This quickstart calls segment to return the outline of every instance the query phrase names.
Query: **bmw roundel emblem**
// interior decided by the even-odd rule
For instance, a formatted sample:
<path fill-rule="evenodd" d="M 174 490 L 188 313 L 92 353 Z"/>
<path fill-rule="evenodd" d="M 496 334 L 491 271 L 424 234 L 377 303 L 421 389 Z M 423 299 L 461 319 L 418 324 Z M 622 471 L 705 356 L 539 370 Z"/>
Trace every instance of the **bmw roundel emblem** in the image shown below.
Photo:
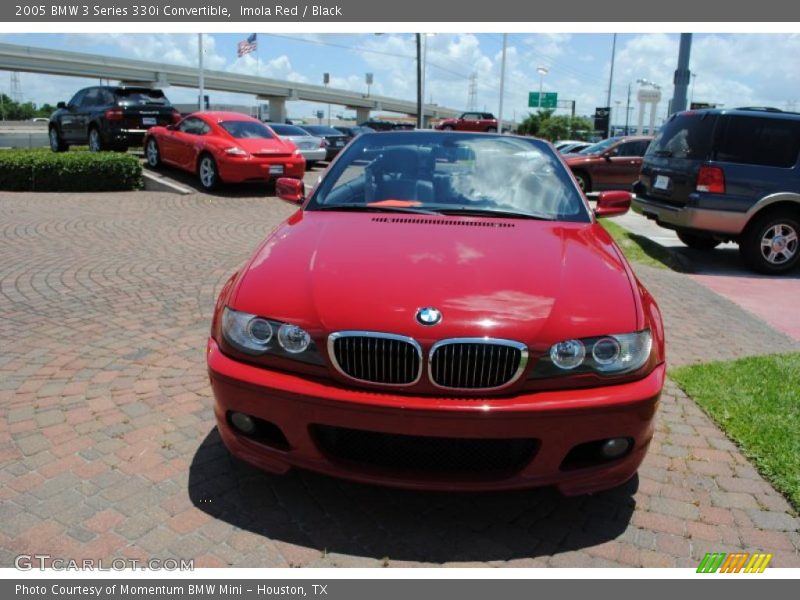
<path fill-rule="evenodd" d="M 442 314 L 438 309 L 431 307 L 423 307 L 418 310 L 416 314 L 416 319 L 419 324 L 426 326 L 430 326 L 438 324 L 442 319 Z"/>

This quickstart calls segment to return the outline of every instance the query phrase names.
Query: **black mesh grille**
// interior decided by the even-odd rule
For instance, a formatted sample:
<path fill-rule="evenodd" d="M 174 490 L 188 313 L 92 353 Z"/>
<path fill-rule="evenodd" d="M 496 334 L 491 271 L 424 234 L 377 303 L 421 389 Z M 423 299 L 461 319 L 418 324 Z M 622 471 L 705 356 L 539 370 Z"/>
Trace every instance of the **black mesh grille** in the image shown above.
<path fill-rule="evenodd" d="M 477 227 L 503 229 L 516 227 L 513 223 L 493 221 L 469 220 L 449 220 L 413 217 L 374 217 L 371 221 L 380 223 L 427 225 L 455 226 L 460 227 Z"/>
<path fill-rule="evenodd" d="M 467 389 L 483 389 L 499 387 L 512 380 L 520 365 L 522 354 L 520 349 L 512 346 L 480 342 L 459 342 L 446 344 L 436 348 L 431 358 L 431 374 L 433 382 L 441 387 Z"/>
<path fill-rule="evenodd" d="M 319 425 L 313 425 L 312 433 L 322 452 L 331 458 L 364 465 L 398 470 L 417 471 L 443 474 L 509 472 L 521 469 L 533 458 L 538 445 L 536 439 L 500 439 L 446 438 L 382 433 Z"/>
<path fill-rule="evenodd" d="M 420 354 L 416 346 L 407 341 L 397 339 L 371 336 L 348 335 L 336 338 L 333 345 L 335 359 L 343 372 L 353 378 L 376 383 L 400 385 L 413 383 L 417 379 L 420 369 Z"/>

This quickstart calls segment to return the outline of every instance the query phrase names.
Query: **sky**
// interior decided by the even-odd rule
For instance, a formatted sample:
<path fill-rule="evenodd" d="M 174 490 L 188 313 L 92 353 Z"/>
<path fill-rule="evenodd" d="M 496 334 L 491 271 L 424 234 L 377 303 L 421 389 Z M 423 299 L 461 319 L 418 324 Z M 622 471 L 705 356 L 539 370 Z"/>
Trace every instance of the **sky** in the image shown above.
<path fill-rule="evenodd" d="M 323 73 L 330 73 L 330 87 L 366 92 L 365 73 L 374 73 L 373 94 L 414 100 L 416 96 L 414 34 L 272 34 L 258 31 L 258 52 L 238 59 L 235 46 L 251 32 L 204 34 L 205 68 L 318 84 L 322 84 Z M 767 106 L 800 111 L 800 69 L 796 68 L 800 49 L 800 34 L 710 34 L 694 34 L 690 67 L 695 76 L 689 92 L 690 100 L 728 106 Z M 606 106 L 613 34 L 522 33 L 508 35 L 503 117 L 519 119 L 534 109 L 527 107 L 529 91 L 557 92 L 560 101 L 575 100 L 577 115 L 591 115 L 596 107 Z M 502 33 L 448 34 L 427 35 L 426 101 L 463 111 L 469 108 L 498 113 Z M 678 51 L 678 34 L 657 33 L 637 34 L 617 34 L 613 87 L 611 93 L 612 120 L 616 125 L 624 123 L 629 84 L 631 88 L 631 124 L 639 117 L 636 102 L 637 80 L 644 79 L 661 86 L 663 98 L 657 109 L 658 124 L 666 117 Z M 27 34 L 0 33 L 0 42 L 191 66 L 197 65 L 197 35 L 179 33 Z M 20 73 L 21 99 L 39 104 L 67 100 L 82 86 L 97 84 L 97 80 Z M 297 100 L 286 104 L 290 118 L 308 118 L 326 106 Z M 255 97 L 210 91 L 211 103 L 253 105 Z M 173 103 L 196 102 L 197 90 L 169 86 L 165 91 Z M 11 74 L 0 70 L 0 91 L 10 95 Z M 471 74 L 476 82 L 475 107 L 468 107 Z M 332 115 L 354 115 L 343 107 L 333 107 Z M 545 67 L 548 73 L 541 78 L 536 68 Z M 567 102 L 559 113 L 568 114 Z"/>

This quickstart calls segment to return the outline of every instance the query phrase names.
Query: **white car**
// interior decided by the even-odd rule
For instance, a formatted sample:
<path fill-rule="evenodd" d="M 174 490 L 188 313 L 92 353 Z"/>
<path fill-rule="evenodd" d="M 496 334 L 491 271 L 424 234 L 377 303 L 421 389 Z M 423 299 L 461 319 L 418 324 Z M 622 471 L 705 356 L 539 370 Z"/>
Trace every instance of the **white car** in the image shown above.
<path fill-rule="evenodd" d="M 305 159 L 307 169 L 309 169 L 317 162 L 326 159 L 327 151 L 327 143 L 325 139 L 310 134 L 300 127 L 293 125 L 277 123 L 266 123 L 280 138 L 291 141 L 298 148 Z"/>

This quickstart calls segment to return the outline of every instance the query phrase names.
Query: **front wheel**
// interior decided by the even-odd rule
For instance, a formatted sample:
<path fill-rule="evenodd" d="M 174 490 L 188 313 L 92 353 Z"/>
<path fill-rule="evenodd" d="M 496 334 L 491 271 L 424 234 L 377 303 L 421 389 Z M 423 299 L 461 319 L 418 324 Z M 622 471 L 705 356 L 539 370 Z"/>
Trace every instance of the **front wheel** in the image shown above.
<path fill-rule="evenodd" d="M 198 170 L 198 175 L 201 185 L 205 190 L 210 191 L 216 188 L 219 182 L 219 178 L 217 166 L 212 156 L 206 154 L 200 159 Z"/>
<path fill-rule="evenodd" d="M 149 138 L 146 144 L 145 148 L 145 152 L 147 160 L 148 165 L 152 168 L 157 168 L 161 162 L 160 158 L 160 154 L 157 142 L 154 138 Z"/>
<path fill-rule="evenodd" d="M 739 242 L 740 253 L 745 262 L 753 269 L 759 272 L 769 274 L 780 274 L 788 272 L 797 265 L 800 260 L 800 223 L 797 217 L 787 211 L 780 211 L 766 214 L 755 218 L 747 227 Z"/>
<path fill-rule="evenodd" d="M 697 250 L 708 251 L 712 250 L 718 246 L 720 242 L 711 237 L 702 235 L 679 231 L 677 235 L 681 242 L 690 248 Z"/>
<path fill-rule="evenodd" d="M 488 134 L 489 133 L 495 133 L 497 132 L 497 128 L 491 127 L 487 129 Z"/>
<path fill-rule="evenodd" d="M 453 131 L 454 129 L 454 127 L 449 125 L 446 125 L 442 127 L 442 130 L 447 131 Z"/>

